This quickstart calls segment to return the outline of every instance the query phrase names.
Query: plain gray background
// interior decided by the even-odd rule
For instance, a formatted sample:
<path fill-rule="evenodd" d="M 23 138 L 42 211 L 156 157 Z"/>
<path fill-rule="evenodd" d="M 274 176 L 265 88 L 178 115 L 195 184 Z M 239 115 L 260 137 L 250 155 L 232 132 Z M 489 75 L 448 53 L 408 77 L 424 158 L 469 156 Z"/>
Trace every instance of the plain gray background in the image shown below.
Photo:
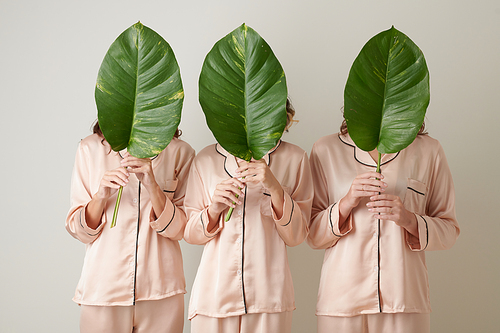
<path fill-rule="evenodd" d="M 426 120 L 430 134 L 442 142 L 455 180 L 457 214 L 462 233 L 452 250 L 427 253 L 433 311 L 431 318 L 433 332 L 498 332 L 500 303 L 499 220 L 495 211 L 500 205 L 498 166 L 500 113 L 498 109 L 500 66 L 500 4 L 499 0 L 340 1 L 230 0 L 136 1 L 0 0 L 0 52 L 1 162 L 2 172 L 0 210 L 0 332 L 78 332 L 79 307 L 71 301 L 83 264 L 84 246 L 65 232 L 64 221 L 69 205 L 70 178 L 78 142 L 90 133 L 90 127 L 96 116 L 94 89 L 97 72 L 108 47 L 121 32 L 138 21 L 158 32 L 170 43 L 180 64 L 185 93 L 182 121 L 183 138 L 198 151 L 214 141 L 197 100 L 197 81 L 204 58 L 215 42 L 244 22 L 266 39 L 285 69 L 289 92 L 300 120 L 284 138 L 309 152 L 314 142 L 321 137 L 338 131 L 343 103 L 343 89 L 351 64 L 366 41 L 379 32 L 394 26 L 409 36 L 424 51 L 431 75 L 431 101 Z M 315 304 L 323 253 L 303 244 L 288 251 L 295 286 L 297 309 L 294 313 L 293 332 L 316 332 Z M 182 241 L 187 289 L 191 288 L 203 247 L 189 245 Z M 186 319 L 185 332 L 189 332 L 189 323 Z"/>

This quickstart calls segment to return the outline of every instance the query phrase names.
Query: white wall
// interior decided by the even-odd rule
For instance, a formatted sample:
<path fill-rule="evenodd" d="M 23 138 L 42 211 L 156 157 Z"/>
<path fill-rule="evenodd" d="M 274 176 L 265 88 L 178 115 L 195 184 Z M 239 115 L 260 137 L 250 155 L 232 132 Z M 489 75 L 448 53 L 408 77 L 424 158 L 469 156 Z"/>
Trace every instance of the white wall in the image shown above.
<path fill-rule="evenodd" d="M 432 332 L 496 332 L 500 324 L 498 313 L 500 307 L 499 222 L 495 211 L 500 199 L 498 132 L 500 113 L 497 106 L 500 71 L 500 2 L 496 0 L 457 1 L 447 0 L 382 0 L 318 1 L 264 0 L 242 1 L 232 0 L 134 1 L 0 0 L 0 55 L 1 161 L 2 173 L 0 209 L 0 332 L 78 332 L 79 308 L 71 300 L 83 263 L 84 247 L 64 230 L 64 221 L 69 205 L 69 186 L 75 151 L 79 140 L 90 134 L 89 127 L 97 115 L 93 94 L 97 71 L 109 45 L 124 30 L 139 20 L 165 37 L 174 50 L 180 65 L 186 95 L 181 126 L 185 138 L 197 151 L 214 140 L 206 125 L 197 98 L 197 81 L 204 57 L 216 41 L 244 22 L 260 33 L 271 46 L 285 69 L 289 90 L 300 121 L 284 138 L 309 151 L 315 140 L 338 130 L 345 82 L 352 62 L 365 42 L 375 34 L 393 25 L 411 37 L 424 52 L 431 74 L 431 101 L 426 122 L 431 135 L 440 140 L 446 152 L 455 181 L 457 213 L 462 233 L 456 245 L 449 251 L 427 253 L 433 311 Z M 295 285 L 297 309 L 294 313 L 293 332 L 315 332 L 314 310 L 323 254 L 303 244 L 288 251 Z M 202 248 L 182 243 L 188 289 L 192 286 Z"/>

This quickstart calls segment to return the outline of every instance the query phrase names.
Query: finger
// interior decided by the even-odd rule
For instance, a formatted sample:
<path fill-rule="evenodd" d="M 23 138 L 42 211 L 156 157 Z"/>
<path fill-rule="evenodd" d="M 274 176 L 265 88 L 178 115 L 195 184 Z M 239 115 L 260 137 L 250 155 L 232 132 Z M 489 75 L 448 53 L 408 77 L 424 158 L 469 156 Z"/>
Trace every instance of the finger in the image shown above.
<path fill-rule="evenodd" d="M 239 174 L 238 176 L 241 177 L 241 181 L 243 182 L 247 182 L 249 179 L 246 178 L 252 178 L 257 176 L 263 174 L 263 171 L 261 170 L 257 170 L 253 169 L 251 170 L 249 169 Z"/>
<path fill-rule="evenodd" d="M 356 185 L 356 188 L 360 190 L 359 191 L 369 192 L 374 193 L 371 195 L 378 195 L 380 191 L 381 192 L 385 192 L 385 188 L 371 185 L 367 185 L 361 184 L 360 185 Z"/>
<path fill-rule="evenodd" d="M 389 208 L 395 207 L 394 201 L 388 200 L 379 200 L 377 201 L 373 201 L 366 203 L 367 207 L 391 207 Z"/>
<path fill-rule="evenodd" d="M 102 185 L 102 186 L 115 189 L 119 189 L 122 186 L 126 186 L 126 184 L 125 183 L 121 184 L 117 184 L 116 182 L 112 182 L 107 180 L 103 180 Z"/>
<path fill-rule="evenodd" d="M 244 196 L 244 192 L 241 189 L 241 188 L 232 184 L 220 184 L 216 187 L 216 191 L 223 192 L 229 192 L 239 196 Z"/>
<path fill-rule="evenodd" d="M 115 170 L 111 172 L 104 175 L 103 178 L 104 179 L 108 181 L 114 181 L 120 184 L 129 182 L 128 181 L 129 175 L 127 172 L 126 174 L 121 172 L 117 170 Z"/>
<path fill-rule="evenodd" d="M 121 186 L 126 186 L 127 182 L 128 184 L 128 179 L 126 179 L 124 180 L 118 177 L 111 175 L 107 175 L 102 178 L 101 183 L 102 186 L 113 188 L 118 188 Z"/>
<path fill-rule="evenodd" d="M 140 166 L 136 167 L 129 167 L 127 170 L 131 173 L 137 174 L 138 173 L 147 173 L 149 171 L 149 167 L 147 166 Z"/>
<path fill-rule="evenodd" d="M 393 207 L 371 207 L 373 208 L 369 208 L 368 211 L 371 212 L 378 214 L 391 215 L 395 212 L 394 211 Z"/>
<path fill-rule="evenodd" d="M 216 202 L 223 203 L 229 206 L 234 207 L 236 206 L 234 205 L 240 205 L 243 203 L 233 194 L 228 192 L 222 191 L 220 192 L 214 193 L 213 201 Z"/>
<path fill-rule="evenodd" d="M 243 182 L 236 178 L 230 178 L 218 184 L 217 186 L 224 185 L 231 185 L 238 188 L 244 188 L 245 186 Z"/>
<path fill-rule="evenodd" d="M 150 161 L 146 161 L 137 159 L 133 160 L 125 160 L 125 159 L 121 161 L 121 166 L 127 168 L 136 168 L 150 165 Z"/>
<path fill-rule="evenodd" d="M 386 194 L 378 194 L 370 198 L 370 200 L 375 201 L 385 200 L 392 201 L 396 200 L 400 197 L 394 195 Z"/>
<path fill-rule="evenodd" d="M 236 170 L 237 173 L 240 173 L 248 169 L 263 169 L 267 167 L 267 166 L 266 162 L 262 159 L 261 160 L 248 162 L 246 161 L 239 163 L 239 167 Z"/>
<path fill-rule="evenodd" d="M 126 176 L 127 178 L 129 175 L 129 174 L 126 168 L 122 167 L 118 167 L 118 168 L 110 170 L 109 170 L 104 174 L 109 174 L 109 175 L 113 174 L 117 174 L 120 173 Z"/>

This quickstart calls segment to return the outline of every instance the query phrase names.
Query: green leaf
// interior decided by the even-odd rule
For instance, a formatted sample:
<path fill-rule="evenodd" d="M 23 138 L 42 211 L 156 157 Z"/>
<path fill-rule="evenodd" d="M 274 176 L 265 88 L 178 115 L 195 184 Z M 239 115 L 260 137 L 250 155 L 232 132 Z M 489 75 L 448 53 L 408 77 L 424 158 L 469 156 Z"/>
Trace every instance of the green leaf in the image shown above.
<path fill-rule="evenodd" d="M 111 45 L 102 63 L 98 74 L 95 92 L 95 98 L 98 110 L 98 121 L 104 136 L 114 151 L 127 148 L 130 154 L 139 158 L 151 157 L 158 154 L 169 144 L 179 124 L 184 95 L 179 68 L 172 49 L 166 41 L 154 31 L 138 22 L 123 32 Z"/>
<path fill-rule="evenodd" d="M 359 148 L 366 151 L 371 151 L 375 149 L 384 154 L 397 152 L 407 147 L 415 139 L 424 120 L 426 110 L 430 99 L 429 74 L 424 56 L 421 50 L 404 34 L 393 27 L 378 34 L 366 43 L 354 62 L 351 68 L 344 92 L 344 116 L 347 123 L 349 135 Z"/>
<path fill-rule="evenodd" d="M 207 123 L 214 136 L 221 146 L 233 155 L 248 161 L 252 158 L 260 159 L 277 144 L 283 133 L 286 123 L 286 107 L 287 91 L 285 74 L 282 67 L 269 46 L 257 32 L 243 24 L 216 43 L 206 57 L 202 69 L 199 80 L 199 100 L 206 117 Z"/>

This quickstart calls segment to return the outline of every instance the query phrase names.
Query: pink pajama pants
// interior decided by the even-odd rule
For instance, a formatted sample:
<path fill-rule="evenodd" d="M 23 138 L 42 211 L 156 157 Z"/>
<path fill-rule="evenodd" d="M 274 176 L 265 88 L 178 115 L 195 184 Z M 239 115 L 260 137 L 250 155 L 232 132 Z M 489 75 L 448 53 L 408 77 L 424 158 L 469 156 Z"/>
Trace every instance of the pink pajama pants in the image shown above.
<path fill-rule="evenodd" d="M 201 315 L 197 315 L 191 319 L 191 333 L 291 333 L 292 311 L 288 312 L 274 313 L 266 313 L 248 314 L 237 316 L 222 318 L 215 318 Z"/>
<path fill-rule="evenodd" d="M 352 317 L 317 316 L 318 333 L 430 333 L 430 314 L 410 313 L 380 313 L 378 314 L 360 315 Z"/>
<path fill-rule="evenodd" d="M 139 301 L 133 306 L 101 306 L 81 305 L 80 328 L 80 333 L 182 333 L 184 321 L 184 294 L 179 294 L 174 296 L 159 300 L 145 301 Z"/>

